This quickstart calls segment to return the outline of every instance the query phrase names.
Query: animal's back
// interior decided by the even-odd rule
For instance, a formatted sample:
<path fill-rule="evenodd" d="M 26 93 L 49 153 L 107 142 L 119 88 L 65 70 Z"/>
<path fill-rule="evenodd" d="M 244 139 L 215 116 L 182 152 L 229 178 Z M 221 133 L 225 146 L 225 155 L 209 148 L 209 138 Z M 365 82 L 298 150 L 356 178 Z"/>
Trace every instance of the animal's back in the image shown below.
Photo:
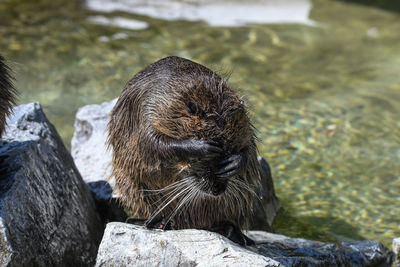
<path fill-rule="evenodd" d="M 12 77 L 10 73 L 11 71 L 5 62 L 5 60 L 0 54 L 0 138 L 4 132 L 6 121 L 6 117 L 10 114 L 12 107 L 15 103 L 16 91 L 13 86 L 12 81 Z"/>

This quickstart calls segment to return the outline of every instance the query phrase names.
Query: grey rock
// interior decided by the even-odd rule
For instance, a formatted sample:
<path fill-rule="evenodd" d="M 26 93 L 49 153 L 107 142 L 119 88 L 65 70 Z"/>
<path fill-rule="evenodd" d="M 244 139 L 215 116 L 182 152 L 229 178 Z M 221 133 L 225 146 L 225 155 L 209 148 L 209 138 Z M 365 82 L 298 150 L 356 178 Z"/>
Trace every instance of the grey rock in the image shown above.
<path fill-rule="evenodd" d="M 267 240 L 270 242 L 282 244 L 289 247 L 299 247 L 310 248 L 320 246 L 325 243 L 322 242 L 309 240 L 301 238 L 293 238 L 278 234 L 271 233 L 263 231 L 256 231 L 252 230 L 254 231 L 245 231 L 245 234 L 250 238 L 257 243 L 262 243 L 266 241 Z"/>
<path fill-rule="evenodd" d="M 2 218 L 0 216 L 0 266 L 11 266 L 12 259 L 11 258 L 13 251 L 11 246 L 7 238 L 6 227 L 5 229 L 4 223 Z"/>
<path fill-rule="evenodd" d="M 84 106 L 79 109 L 76 116 L 75 125 L 75 132 L 71 144 L 71 152 L 76 165 L 82 175 L 83 179 L 88 183 L 103 180 L 109 180 L 111 173 L 111 160 L 112 154 L 111 147 L 108 151 L 106 143 L 107 137 L 107 127 L 110 112 L 118 99 L 100 104 Z M 265 230 L 270 230 L 273 222 L 281 207 L 277 197 L 275 195 L 271 173 L 268 163 L 261 156 L 259 158 L 261 177 L 261 187 L 255 190 L 260 199 L 254 199 L 254 210 L 250 225 L 250 229 Z M 113 181 L 111 178 L 110 183 L 112 187 Z M 97 189 L 96 195 L 101 194 Z M 103 195 L 107 195 L 106 191 Z"/>
<path fill-rule="evenodd" d="M 320 242 L 282 236 L 259 231 L 248 231 L 248 235 L 257 241 L 256 245 L 244 248 L 237 245 L 219 234 L 202 230 L 196 230 L 192 229 L 175 231 L 149 230 L 139 226 L 121 223 L 109 223 L 100 246 L 95 266 L 390 266 L 392 259 L 392 253 L 380 243 L 371 241 L 364 241 L 337 244 Z"/>
<path fill-rule="evenodd" d="M 100 246 L 96 262 L 96 266 L 191 266 L 216 266 L 220 267 L 225 266 L 282 266 L 278 262 L 271 259 L 255 253 L 237 245 L 219 234 L 202 230 L 196 230 L 192 229 L 173 231 L 151 230 L 145 229 L 139 226 L 121 223 L 109 223 L 106 228 L 103 239 Z"/>
<path fill-rule="evenodd" d="M 392 244 L 392 249 L 396 257 L 397 265 L 398 266 L 400 267 L 400 237 L 393 239 Z"/>
<path fill-rule="evenodd" d="M 108 182 L 104 181 L 98 181 L 94 182 L 89 182 L 88 185 L 91 191 L 96 204 L 97 211 L 100 216 L 104 226 L 110 221 L 125 222 L 128 216 L 119 202 L 117 198 L 113 197 L 112 191 L 113 190 Z"/>
<path fill-rule="evenodd" d="M 70 155 L 55 129 L 47 119 L 38 102 L 19 106 L 14 109 L 14 113 L 8 120 L 8 126 L 0 145 L 0 262 L 1 266 L 90 266 L 94 264 L 98 246 L 101 240 L 103 230 L 103 226 L 95 209 L 95 205 L 87 186 L 83 181 Z"/>
<path fill-rule="evenodd" d="M 334 243 L 329 243 L 314 241 L 298 238 L 292 238 L 280 235 L 259 231 L 250 231 L 245 233 L 257 243 L 252 248 L 252 250 L 263 255 L 271 258 L 286 266 L 377 266 L 390 266 L 394 259 L 392 252 L 381 243 L 374 241 L 362 241 Z"/>
<path fill-rule="evenodd" d="M 95 266 L 361 266 L 390 266 L 393 259 L 393 253 L 379 242 L 369 241 L 363 241 L 335 244 L 288 237 L 261 231 L 249 231 L 245 234 L 256 241 L 256 245 L 242 247 L 232 242 L 219 234 L 207 231 L 191 229 L 174 231 L 150 230 L 136 225 L 121 223 L 108 223 L 102 242 L 100 246 Z"/>
<path fill-rule="evenodd" d="M 111 166 L 112 150 L 107 148 L 106 142 L 107 138 L 107 126 L 109 119 L 109 114 L 118 99 L 114 99 L 114 100 L 97 105 L 88 105 L 79 109 L 76 115 L 75 126 L 75 131 L 71 143 L 71 153 L 76 165 L 82 176 L 85 182 L 93 182 L 101 180 L 109 180 L 111 173 Z"/>

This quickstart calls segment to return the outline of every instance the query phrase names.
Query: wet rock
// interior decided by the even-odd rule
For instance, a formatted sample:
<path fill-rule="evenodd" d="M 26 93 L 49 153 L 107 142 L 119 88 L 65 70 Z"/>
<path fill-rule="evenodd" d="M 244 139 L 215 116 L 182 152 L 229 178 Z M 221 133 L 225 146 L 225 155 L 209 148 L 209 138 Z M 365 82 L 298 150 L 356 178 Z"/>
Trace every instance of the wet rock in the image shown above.
<path fill-rule="evenodd" d="M 114 100 L 100 104 L 84 106 L 79 109 L 76 116 L 75 125 L 75 130 L 71 145 L 71 152 L 76 165 L 86 182 L 93 182 L 101 180 L 105 181 L 111 176 L 111 161 L 112 151 L 108 150 L 106 145 L 107 135 L 107 126 L 109 119 L 109 115 L 117 100 Z M 279 201 L 275 194 L 273 184 L 270 168 L 265 159 L 259 157 L 261 177 L 261 187 L 255 190 L 260 199 L 254 199 L 254 216 L 251 221 L 250 225 L 251 229 L 264 230 L 271 230 L 272 223 L 281 208 Z M 111 187 L 113 183 L 111 178 Z"/>
<path fill-rule="evenodd" d="M 54 127 L 48 122 L 38 102 L 15 107 L 13 116 L 8 119 L 8 126 L 0 145 L 0 265 L 5 266 L 90 266 L 94 264 L 98 246 L 101 240 L 103 229 L 100 219 L 95 210 L 95 205 L 87 186 L 83 181 L 69 153 L 66 149 Z"/>
<path fill-rule="evenodd" d="M 113 197 L 112 188 L 108 182 L 104 181 L 98 181 L 94 182 L 87 183 L 91 191 L 96 204 L 96 209 L 100 216 L 104 226 L 109 222 L 114 221 L 121 222 L 125 222 L 128 217 L 123 208 L 116 197 Z"/>
<path fill-rule="evenodd" d="M 254 198 L 254 203 L 253 214 L 250 225 L 250 229 L 253 229 L 269 231 L 272 230 L 272 225 L 275 218 L 278 214 L 281 208 L 279 201 L 275 194 L 273 182 L 270 167 L 267 161 L 263 158 L 259 156 L 258 159 L 260 165 L 261 185 L 260 187 L 256 188 L 255 192 L 259 198 Z"/>
<path fill-rule="evenodd" d="M 246 234 L 256 241 L 256 245 L 245 247 L 239 246 L 221 235 L 208 231 L 191 229 L 175 231 L 149 230 L 136 225 L 121 223 L 109 223 L 100 246 L 95 266 L 237 266 L 390 266 L 394 254 L 378 242 L 370 241 L 362 241 L 350 243 L 342 243 L 338 244 L 319 242 L 273 234 L 261 231 L 250 231 Z"/>
<path fill-rule="evenodd" d="M 282 266 L 278 262 L 271 259 L 247 250 L 235 244 L 218 234 L 206 231 L 193 229 L 174 231 L 150 230 L 145 229 L 139 226 L 121 223 L 109 223 L 106 228 L 103 239 L 99 248 L 98 256 L 96 262 L 96 266 L 207 266 Z"/>
<path fill-rule="evenodd" d="M 342 242 L 337 244 L 313 241 L 299 238 L 292 238 L 280 235 L 259 231 L 250 231 L 246 234 L 255 241 L 256 245 L 252 247 L 252 250 L 271 258 L 281 263 L 286 266 L 373 266 L 390 266 L 394 258 L 392 252 L 381 243 L 374 241 Z"/>

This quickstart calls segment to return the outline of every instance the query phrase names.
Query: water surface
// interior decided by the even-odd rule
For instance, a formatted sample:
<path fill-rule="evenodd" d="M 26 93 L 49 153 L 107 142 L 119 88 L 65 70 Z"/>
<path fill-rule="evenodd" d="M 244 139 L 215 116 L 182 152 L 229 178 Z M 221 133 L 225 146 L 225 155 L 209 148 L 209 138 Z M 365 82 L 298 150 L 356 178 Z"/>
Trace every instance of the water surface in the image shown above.
<path fill-rule="evenodd" d="M 274 20 L 263 20 L 257 12 L 254 21 L 230 15 L 230 25 L 224 20 L 204 21 L 203 11 L 190 16 L 176 17 L 169 21 L 170 17 L 125 8 L 104 10 L 90 6 L 95 0 L 84 3 L 80 1 L 4 0 L 0 3 L 0 50 L 12 63 L 17 80 L 16 84 L 21 92 L 19 104 L 38 100 L 68 145 L 72 136 L 74 116 L 79 106 L 111 100 L 119 95 L 126 81 L 144 66 L 167 55 L 176 55 L 189 58 L 217 70 L 231 73 L 230 83 L 248 99 L 253 120 L 258 130 L 260 152 L 272 165 L 277 194 L 299 221 L 312 224 L 340 240 L 359 239 L 374 239 L 390 244 L 392 238 L 400 236 L 400 164 L 400 14 L 369 6 L 325 0 L 307 0 L 289 1 L 302 8 L 296 18 L 285 19 L 279 16 Z M 314 236 L 292 225 L 278 226 L 278 231 L 299 236 Z M 256 1 L 256 5 L 267 6 L 272 2 Z M 174 1 L 184 5 L 191 1 Z M 188 8 L 196 8 L 192 1 Z"/>

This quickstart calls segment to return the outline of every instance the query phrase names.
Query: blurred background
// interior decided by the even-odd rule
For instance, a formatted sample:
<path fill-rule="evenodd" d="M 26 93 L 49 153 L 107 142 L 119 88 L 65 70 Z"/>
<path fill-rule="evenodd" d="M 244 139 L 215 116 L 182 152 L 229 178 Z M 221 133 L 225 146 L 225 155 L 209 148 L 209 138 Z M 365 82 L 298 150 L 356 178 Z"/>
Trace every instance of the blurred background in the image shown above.
<path fill-rule="evenodd" d="M 324 0 L 256 0 L 252 1 L 136 0 L 0 0 L 0 53 L 8 59 L 15 73 L 17 87 L 20 91 L 19 104 L 36 101 L 42 104 L 47 115 L 58 130 L 68 147 L 71 141 L 75 112 L 83 105 L 103 102 L 118 97 L 126 82 L 138 71 L 149 64 L 170 54 L 188 58 L 222 72 L 231 72 L 230 84 L 248 99 L 251 116 L 258 131 L 260 154 L 267 159 L 272 167 L 276 191 L 285 209 L 274 225 L 276 232 L 293 236 L 325 240 L 375 239 L 390 246 L 391 240 L 400 235 L 400 46 L 400 2 L 396 0 L 348 0 L 344 1 Z"/>

